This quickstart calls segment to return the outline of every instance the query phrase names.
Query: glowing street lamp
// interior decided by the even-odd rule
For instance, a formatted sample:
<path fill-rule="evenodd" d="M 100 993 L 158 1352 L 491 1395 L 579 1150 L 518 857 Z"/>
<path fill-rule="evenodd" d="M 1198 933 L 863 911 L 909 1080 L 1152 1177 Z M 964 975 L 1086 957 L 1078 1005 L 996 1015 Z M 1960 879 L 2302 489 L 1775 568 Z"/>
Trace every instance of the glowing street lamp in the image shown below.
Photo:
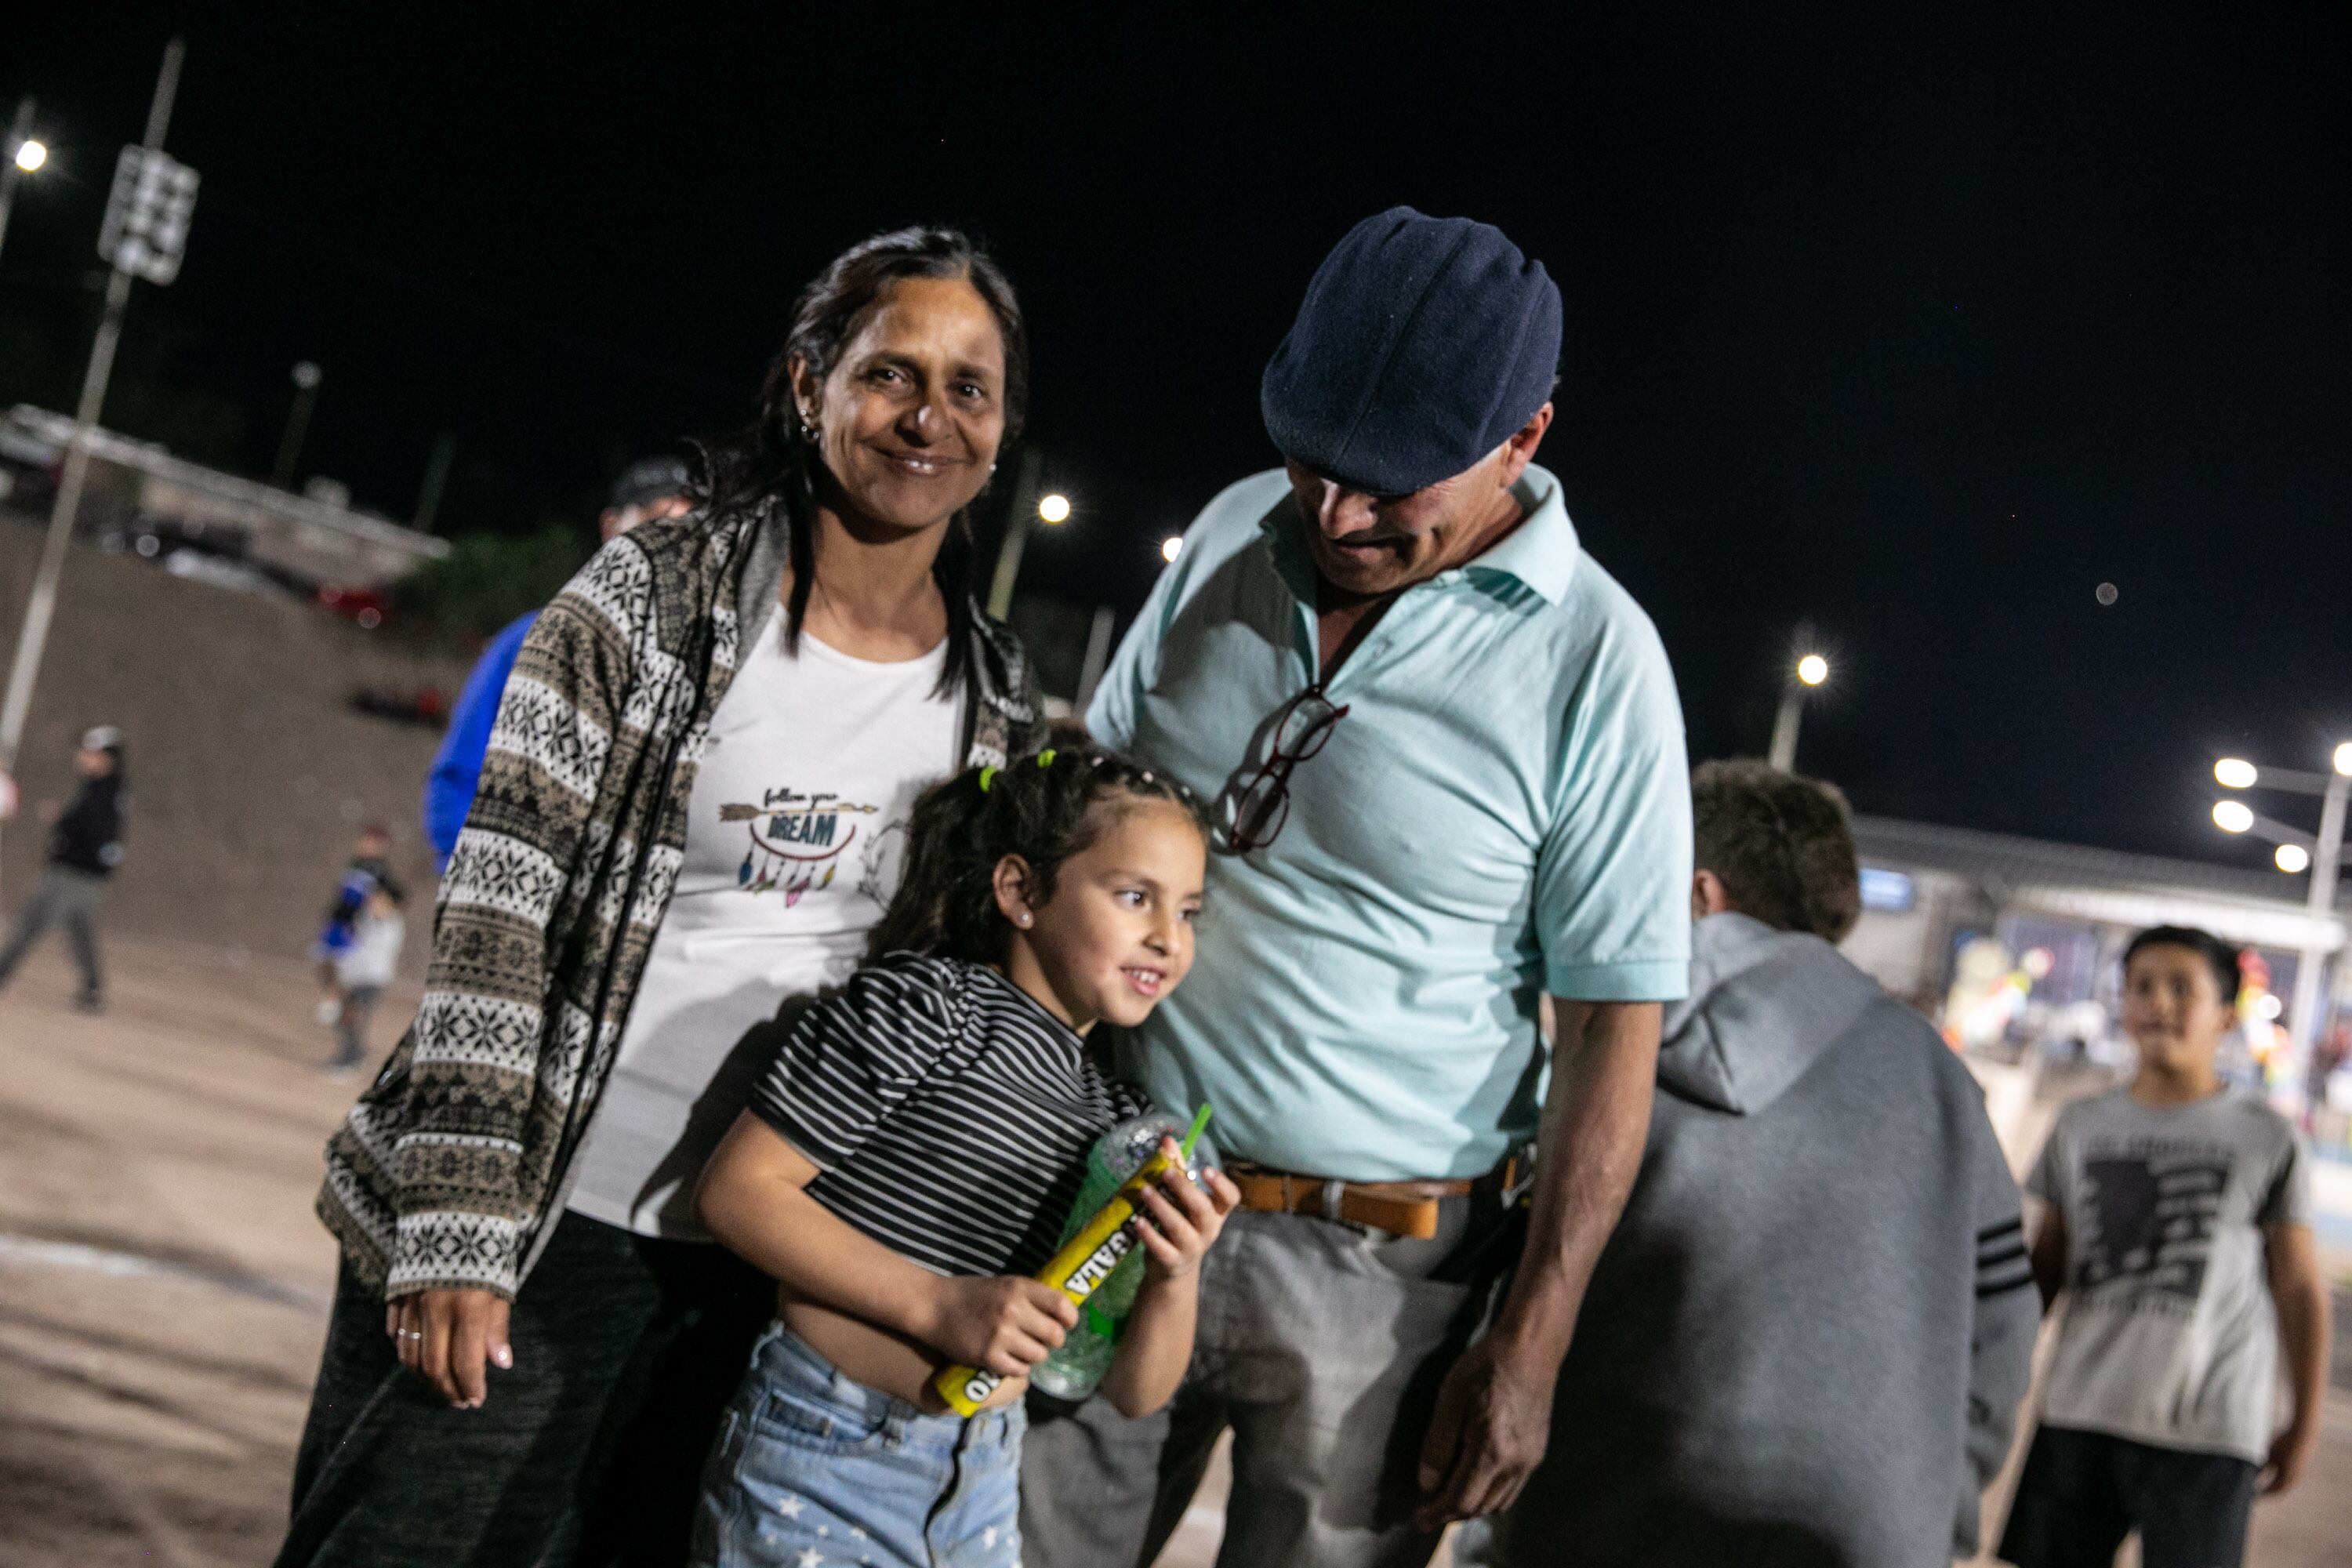
<path fill-rule="evenodd" d="M 1049 493 L 1039 500 L 1035 512 L 1040 521 L 1050 525 L 1057 525 L 1066 521 L 1071 514 L 1071 504 L 1067 497 L 1058 493 Z"/>
<path fill-rule="evenodd" d="M 9 134 L 7 162 L 0 164 L 0 240 L 4 238 L 16 186 L 23 175 L 39 171 L 48 161 L 49 150 L 46 143 L 29 135 L 36 108 L 36 100 L 29 95 L 20 100 Z"/>
<path fill-rule="evenodd" d="M 2312 858 L 2310 852 L 2299 844 L 2286 843 L 2276 846 L 2273 855 L 2273 861 L 2279 870 L 2288 874 L 2299 874 L 2308 870 Z"/>
<path fill-rule="evenodd" d="M 1805 693 L 1822 685 L 1831 674 L 1827 659 L 1818 652 L 1806 652 L 1797 660 L 1785 682 L 1769 752 L 1769 765 L 1785 773 L 1793 769 Z M 1811 640 L 1811 626 L 1801 628 L 1799 641 L 1801 645 Z"/>
<path fill-rule="evenodd" d="M 2225 787 L 2234 789 L 2244 789 L 2253 787 L 2259 777 L 2259 770 L 2250 762 L 2238 758 L 2222 758 L 2214 763 L 2213 773 L 2216 781 Z"/>
<path fill-rule="evenodd" d="M 2211 810 L 2211 817 L 2217 826 L 2231 834 L 2241 834 L 2250 831 L 2255 825 L 2255 814 L 2241 801 L 2224 799 L 2215 803 Z"/>
<path fill-rule="evenodd" d="M 1184 542 L 1181 536 L 1170 536 L 1161 542 L 1160 552 L 1164 562 L 1171 563 L 1178 559 L 1182 550 Z"/>

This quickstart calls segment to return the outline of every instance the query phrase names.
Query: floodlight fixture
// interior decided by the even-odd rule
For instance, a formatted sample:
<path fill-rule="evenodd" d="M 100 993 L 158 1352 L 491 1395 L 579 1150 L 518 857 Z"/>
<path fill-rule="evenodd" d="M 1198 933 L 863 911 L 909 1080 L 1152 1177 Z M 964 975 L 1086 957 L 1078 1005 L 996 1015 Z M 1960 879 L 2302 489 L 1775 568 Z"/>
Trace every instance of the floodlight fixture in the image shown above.
<path fill-rule="evenodd" d="M 2290 874 L 2299 874 L 2307 870 L 2311 863 L 2311 853 L 2299 844 L 2282 843 L 2274 848 L 2273 862 L 2280 871 Z"/>
<path fill-rule="evenodd" d="M 16 168 L 26 173 L 35 173 L 46 165 L 49 152 L 46 143 L 37 139 L 27 138 L 20 142 L 15 153 L 14 161 Z"/>
<path fill-rule="evenodd" d="M 1160 552 L 1164 562 L 1171 563 L 1178 559 L 1182 550 L 1184 542 L 1182 537 L 1171 535 L 1162 541 Z"/>
<path fill-rule="evenodd" d="M 1059 493 L 1048 493 L 1041 498 L 1037 506 L 1037 516 L 1047 524 L 1059 524 L 1066 521 L 1071 514 L 1071 503 L 1067 497 Z"/>
<path fill-rule="evenodd" d="M 1806 654 L 1797 663 L 1797 674 L 1799 680 L 1807 686 L 1819 686 L 1826 680 L 1829 673 L 1828 661 L 1820 654 Z"/>
<path fill-rule="evenodd" d="M 2227 788 L 2242 789 L 2252 787 L 2258 780 L 2259 771 L 2252 763 L 2243 759 L 2231 757 L 2220 759 L 2214 764 L 2213 774 L 2217 782 Z"/>

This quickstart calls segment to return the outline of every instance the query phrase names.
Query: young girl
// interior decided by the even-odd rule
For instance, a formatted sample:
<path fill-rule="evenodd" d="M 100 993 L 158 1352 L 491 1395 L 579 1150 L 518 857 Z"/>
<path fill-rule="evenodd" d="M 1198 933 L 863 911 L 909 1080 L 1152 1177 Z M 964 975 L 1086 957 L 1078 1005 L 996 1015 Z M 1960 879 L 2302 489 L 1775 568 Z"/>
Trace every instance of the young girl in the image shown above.
<path fill-rule="evenodd" d="M 779 1320 L 758 1346 L 706 1469 L 693 1557 L 698 1564 L 1017 1564 L 1018 1466 L 1026 1376 L 1078 1321 L 1066 1298 L 1027 1277 L 1052 1255 L 1096 1138 L 1147 1107 L 1137 1093 L 1107 1079 L 1084 1040 L 1097 1021 L 1137 1025 L 1188 971 L 1205 867 L 1205 828 L 1198 803 L 1176 782 L 1110 754 L 1076 745 L 959 775 L 917 805 L 902 887 L 876 932 L 867 966 L 800 1021 L 703 1177 L 698 1210 L 710 1233 L 780 1281 Z M 1203 1194 L 1177 1170 L 1145 1197 L 1147 1273 L 1102 1392 L 1128 1415 L 1153 1412 L 1172 1394 L 1192 1352 L 1199 1261 L 1240 1194 L 1220 1172 Z M 975 1364 L 1007 1375 L 989 1405 L 970 1419 L 947 1414 L 929 1384 L 942 1364 Z"/>

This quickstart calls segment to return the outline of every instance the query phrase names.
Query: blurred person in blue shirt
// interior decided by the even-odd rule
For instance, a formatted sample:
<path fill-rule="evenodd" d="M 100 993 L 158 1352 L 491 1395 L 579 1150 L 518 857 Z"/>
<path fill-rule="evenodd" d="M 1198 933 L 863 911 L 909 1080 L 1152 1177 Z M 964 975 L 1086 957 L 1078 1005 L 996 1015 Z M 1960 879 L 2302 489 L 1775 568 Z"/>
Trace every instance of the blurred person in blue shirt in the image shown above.
<path fill-rule="evenodd" d="M 436 874 L 445 868 L 472 804 L 499 700 L 523 641 L 540 612 L 532 610 L 506 626 L 484 647 L 454 706 L 446 732 L 427 776 L 423 808 L 425 833 L 434 851 Z M 600 541 L 607 541 L 649 521 L 678 515 L 688 510 L 689 472 L 682 459 L 657 455 L 631 463 L 618 477 L 599 521 Z"/>

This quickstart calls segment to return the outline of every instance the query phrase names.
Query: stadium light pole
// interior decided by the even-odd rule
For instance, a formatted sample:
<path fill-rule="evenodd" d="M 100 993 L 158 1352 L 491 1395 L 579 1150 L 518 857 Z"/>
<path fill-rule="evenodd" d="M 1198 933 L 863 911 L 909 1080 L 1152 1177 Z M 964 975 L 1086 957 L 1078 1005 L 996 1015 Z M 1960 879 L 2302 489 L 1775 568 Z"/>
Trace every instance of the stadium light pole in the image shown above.
<path fill-rule="evenodd" d="M 33 138 L 31 132 L 37 100 L 30 94 L 20 99 L 5 149 L 5 162 L 0 162 L 0 244 L 4 242 L 17 186 L 24 175 L 38 171 L 47 162 L 47 145 Z"/>
<path fill-rule="evenodd" d="M 186 211 L 183 208 L 170 235 L 134 233 L 116 240 L 107 255 L 111 268 L 100 323 L 93 343 L 47 531 L 0 707 L 0 773 L 13 771 L 55 606 L 58 584 L 87 476 L 89 436 L 100 420 L 134 272 L 165 282 L 177 274 L 178 246 L 184 243 Z M 161 204 L 144 201 L 135 183 L 142 152 L 153 157 L 158 173 L 163 172 L 161 150 L 169 121 L 184 51 L 184 39 L 174 37 L 165 48 L 142 143 L 124 151 L 110 207 L 110 226 L 127 216 L 134 225 L 173 203 L 168 195 Z M 194 174 L 182 168 L 184 194 L 186 208 L 193 208 Z"/>
<path fill-rule="evenodd" d="M 2308 871 L 2305 906 L 2313 940 L 2299 954 L 2291 1022 L 2292 1062 L 2299 1075 L 2317 1037 L 2325 994 L 2320 976 L 2329 952 L 2316 944 L 2318 931 L 2332 918 L 2347 828 L 2347 803 L 2352 803 L 2352 740 L 2335 747 L 2328 772 L 2260 767 L 2243 758 L 2220 758 L 2212 769 L 2217 783 L 2231 790 L 2275 789 L 2321 798 L 2319 831 L 2314 836 L 2259 814 L 2236 798 L 2224 797 L 2212 807 L 2213 821 L 2226 832 L 2253 834 L 2277 846 L 2273 860 L 2283 872 Z M 2338 946 L 2339 963 L 2347 961 Z"/>

